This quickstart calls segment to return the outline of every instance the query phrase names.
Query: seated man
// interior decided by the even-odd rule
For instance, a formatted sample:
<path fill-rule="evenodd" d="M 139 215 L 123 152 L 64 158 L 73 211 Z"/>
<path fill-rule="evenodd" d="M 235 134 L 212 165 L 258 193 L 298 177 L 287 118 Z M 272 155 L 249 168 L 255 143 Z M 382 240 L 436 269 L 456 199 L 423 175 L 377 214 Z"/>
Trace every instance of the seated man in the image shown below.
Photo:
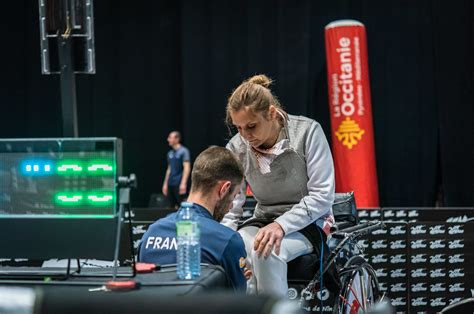
<path fill-rule="evenodd" d="M 211 147 L 202 152 L 195 161 L 191 176 L 192 182 L 189 196 L 187 201 L 193 203 L 197 214 L 200 231 L 201 243 L 201 262 L 222 266 L 230 278 L 235 290 L 246 290 L 246 280 L 243 273 L 245 265 L 246 252 L 242 238 L 238 233 L 220 223 L 224 216 L 229 210 L 236 195 L 239 191 L 243 180 L 243 170 L 241 165 L 230 151 L 222 147 Z M 177 213 L 173 213 L 164 218 L 160 219 L 150 226 L 141 241 L 138 260 L 144 262 L 163 264 L 169 264 L 176 263 L 177 240 L 176 235 L 176 219 Z"/>

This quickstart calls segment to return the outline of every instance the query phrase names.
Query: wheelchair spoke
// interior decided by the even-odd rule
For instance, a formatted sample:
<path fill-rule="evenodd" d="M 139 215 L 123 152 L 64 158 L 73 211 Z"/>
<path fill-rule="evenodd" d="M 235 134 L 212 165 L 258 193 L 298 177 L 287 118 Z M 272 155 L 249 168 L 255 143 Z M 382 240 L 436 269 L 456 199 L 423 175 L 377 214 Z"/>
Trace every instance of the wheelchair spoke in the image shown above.
<path fill-rule="evenodd" d="M 348 287 L 352 293 L 354 300 L 356 303 L 355 305 L 354 302 L 351 306 L 351 313 L 358 313 L 358 311 L 361 307 L 364 311 L 365 309 L 361 303 L 358 297 L 358 293 L 354 290 L 352 285 L 350 284 Z M 356 306 L 356 308 L 353 307 Z"/>
<path fill-rule="evenodd" d="M 366 287 L 364 283 L 364 270 L 362 269 L 360 269 L 359 274 L 359 279 L 361 295 L 361 300 L 363 304 L 362 309 L 363 307 L 364 313 L 367 309 L 367 300 Z"/>

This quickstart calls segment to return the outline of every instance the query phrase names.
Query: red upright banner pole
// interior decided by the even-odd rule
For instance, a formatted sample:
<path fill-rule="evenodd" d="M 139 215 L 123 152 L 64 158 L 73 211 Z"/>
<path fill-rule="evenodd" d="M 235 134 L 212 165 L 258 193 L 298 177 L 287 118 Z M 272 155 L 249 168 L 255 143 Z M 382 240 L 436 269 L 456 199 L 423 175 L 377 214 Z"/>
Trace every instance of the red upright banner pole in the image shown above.
<path fill-rule="evenodd" d="M 377 175 L 376 171 L 374 141 L 368 65 L 367 46 L 365 27 L 362 23 L 352 20 L 340 20 L 328 24 L 325 28 L 325 37 L 328 77 L 329 99 L 331 122 L 332 145 L 336 177 L 336 191 L 341 192 L 354 191 L 358 208 L 379 207 Z"/>

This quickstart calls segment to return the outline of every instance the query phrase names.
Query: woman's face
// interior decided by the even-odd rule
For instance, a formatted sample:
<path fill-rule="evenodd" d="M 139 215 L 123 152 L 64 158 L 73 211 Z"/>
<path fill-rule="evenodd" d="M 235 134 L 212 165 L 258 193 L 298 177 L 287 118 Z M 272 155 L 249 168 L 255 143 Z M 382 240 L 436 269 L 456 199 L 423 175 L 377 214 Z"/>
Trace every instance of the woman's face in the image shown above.
<path fill-rule="evenodd" d="M 270 108 L 270 115 L 271 119 L 267 120 L 262 113 L 254 114 L 247 106 L 238 111 L 230 113 L 233 125 L 236 127 L 240 135 L 253 147 L 269 148 L 273 145 L 272 141 L 275 140 L 275 128 L 274 123 L 275 113 L 275 109 L 272 105 Z"/>

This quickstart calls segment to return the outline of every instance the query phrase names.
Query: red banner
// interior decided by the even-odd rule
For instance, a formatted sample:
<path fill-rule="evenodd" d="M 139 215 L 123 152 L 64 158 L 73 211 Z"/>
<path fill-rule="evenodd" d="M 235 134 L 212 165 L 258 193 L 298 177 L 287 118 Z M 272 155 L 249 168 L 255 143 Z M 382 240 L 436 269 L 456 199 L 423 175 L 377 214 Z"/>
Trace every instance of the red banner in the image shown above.
<path fill-rule="evenodd" d="M 373 128 L 368 67 L 367 46 L 365 27 L 362 23 L 352 20 L 340 20 L 328 24 L 325 28 L 325 36 L 328 77 L 329 101 L 331 120 L 331 136 L 336 178 L 336 192 L 343 192 L 354 191 L 358 208 L 379 207 L 377 175 L 376 171 Z"/>

